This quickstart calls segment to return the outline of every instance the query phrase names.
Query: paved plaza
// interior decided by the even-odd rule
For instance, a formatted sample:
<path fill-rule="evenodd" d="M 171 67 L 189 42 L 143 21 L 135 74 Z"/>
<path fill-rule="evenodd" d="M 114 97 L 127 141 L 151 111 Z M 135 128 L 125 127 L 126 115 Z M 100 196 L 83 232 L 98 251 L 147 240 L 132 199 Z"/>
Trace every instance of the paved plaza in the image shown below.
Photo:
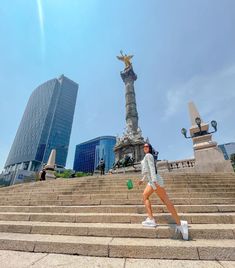
<path fill-rule="evenodd" d="M 79 256 L 75 256 L 60 254 L 37 253 L 33 253 L 14 251 L 10 251 L 0 250 L 0 266 L 6 268 L 32 268 L 41 268 L 45 267 L 50 268 L 94 268 L 139 268 L 143 267 L 154 268 L 218 268 L 235 268 L 235 262 L 219 261 L 191 261 L 169 260 L 155 260 L 133 259 L 115 258 L 93 257 Z"/>

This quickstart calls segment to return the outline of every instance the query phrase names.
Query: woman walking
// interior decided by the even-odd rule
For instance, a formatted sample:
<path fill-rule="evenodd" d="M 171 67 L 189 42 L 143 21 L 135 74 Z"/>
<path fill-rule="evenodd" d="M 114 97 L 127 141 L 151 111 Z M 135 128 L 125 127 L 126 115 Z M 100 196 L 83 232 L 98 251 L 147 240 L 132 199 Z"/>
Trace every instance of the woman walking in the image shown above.
<path fill-rule="evenodd" d="M 149 181 L 143 193 L 143 199 L 147 212 L 148 216 L 146 220 L 142 222 L 142 226 L 153 227 L 157 226 L 154 218 L 151 205 L 149 198 L 154 191 L 158 195 L 162 202 L 166 205 L 168 210 L 171 214 L 177 225 L 175 231 L 182 234 L 184 240 L 188 240 L 188 225 L 187 221 L 180 220 L 178 215 L 173 204 L 170 200 L 164 188 L 163 178 L 157 174 L 156 167 L 153 155 L 153 150 L 151 144 L 145 142 L 144 147 L 145 158 L 141 162 L 141 164 L 143 179 L 138 182 L 140 186 L 144 181 L 146 179 Z"/>

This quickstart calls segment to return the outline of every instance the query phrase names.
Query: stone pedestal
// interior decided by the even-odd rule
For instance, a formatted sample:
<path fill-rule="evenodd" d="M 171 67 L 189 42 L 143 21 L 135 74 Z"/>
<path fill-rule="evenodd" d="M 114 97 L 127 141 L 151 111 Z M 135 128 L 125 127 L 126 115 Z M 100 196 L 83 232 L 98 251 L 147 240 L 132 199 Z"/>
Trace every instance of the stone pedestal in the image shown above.
<path fill-rule="evenodd" d="M 189 110 L 192 126 L 190 129 L 190 133 L 192 137 L 193 142 L 193 146 L 195 158 L 195 172 L 233 172 L 233 169 L 230 160 L 225 160 L 222 151 L 218 147 L 216 142 L 212 140 L 212 134 L 208 133 L 209 128 L 209 124 L 202 121 L 201 126 L 201 130 L 195 123 L 195 118 L 197 117 L 201 118 L 193 102 L 189 103 Z"/>
<path fill-rule="evenodd" d="M 140 162 L 144 157 L 143 147 L 144 143 L 144 139 L 136 139 L 136 140 L 128 138 L 128 136 L 126 136 L 119 142 L 117 142 L 114 148 L 115 156 L 115 162 L 123 158 L 124 158 L 125 155 L 128 155 L 135 159 L 135 163 L 138 162 Z"/>
<path fill-rule="evenodd" d="M 169 164 L 167 160 L 163 160 L 165 161 L 161 161 L 157 162 L 157 168 L 158 172 L 165 173 L 163 172 L 168 172 L 170 171 Z"/>
<path fill-rule="evenodd" d="M 224 159 L 224 156 L 222 152 L 217 145 L 216 141 L 212 141 L 212 137 L 211 133 L 206 135 L 193 138 L 193 140 L 194 146 L 193 144 L 195 159 L 196 159 L 195 164 L 195 171 L 198 172 L 233 172 L 232 166 L 230 161 Z"/>
<path fill-rule="evenodd" d="M 53 149 L 50 154 L 47 165 L 45 166 L 46 176 L 46 180 L 55 179 L 56 179 L 55 172 L 55 163 L 56 155 L 56 151 L 57 150 Z"/>

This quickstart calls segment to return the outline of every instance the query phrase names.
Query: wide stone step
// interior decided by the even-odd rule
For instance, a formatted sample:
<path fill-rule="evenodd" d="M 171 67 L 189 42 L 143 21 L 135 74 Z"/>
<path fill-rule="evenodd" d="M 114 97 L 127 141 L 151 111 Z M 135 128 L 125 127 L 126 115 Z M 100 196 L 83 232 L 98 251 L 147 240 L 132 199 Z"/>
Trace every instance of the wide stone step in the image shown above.
<path fill-rule="evenodd" d="M 138 181 L 141 177 L 137 178 L 139 179 L 133 178 L 129 178 L 122 180 L 113 180 L 115 179 L 100 181 L 96 181 L 96 180 L 89 182 L 90 181 L 82 182 L 81 182 L 77 180 L 73 185 L 69 184 L 66 182 L 63 184 L 57 182 L 57 180 L 54 181 L 53 184 L 47 182 L 43 182 L 44 184 L 31 183 L 27 183 L 24 188 L 20 183 L 18 187 L 10 186 L 6 188 L 4 187 L 0 189 L 1 192 L 14 191 L 12 192 L 19 191 L 23 188 L 26 190 L 47 189 L 51 188 L 54 189 L 71 189 L 76 188 L 81 186 L 85 187 L 100 186 L 105 186 L 107 187 L 111 185 L 116 186 L 120 186 L 125 185 L 128 179 L 132 179 L 134 183 L 138 182 Z M 225 185 L 234 184 L 235 178 L 233 179 L 222 179 L 194 180 L 187 179 L 183 180 L 168 180 L 164 179 L 164 184 L 167 185 L 177 185 L 175 184 L 184 185 L 186 184 L 191 185 L 199 185 L 201 184 L 206 185 L 217 184 L 215 185 L 223 184 Z"/>
<path fill-rule="evenodd" d="M 16 192 L 9 192 L 13 194 L 16 193 L 20 193 L 24 192 L 27 193 L 48 192 L 67 192 L 72 191 L 70 192 L 91 191 L 97 191 L 101 190 L 106 191 L 106 190 L 119 191 L 123 191 L 127 190 L 126 182 L 125 184 L 118 186 L 117 185 L 103 186 L 82 186 L 78 187 L 75 189 L 41 189 L 37 191 L 26 191 L 24 190 Z M 202 184 L 192 185 L 183 184 L 181 185 L 176 184 L 173 184 L 169 185 L 165 185 L 165 189 L 171 190 L 190 189 L 212 189 L 210 188 L 219 189 L 226 189 L 230 188 L 234 189 L 235 188 L 235 184 L 227 184 L 229 185 L 217 184 L 219 185 L 214 184 L 208 185 L 210 184 L 200 185 Z M 144 190 L 145 186 L 145 184 L 142 185 L 144 186 L 138 187 L 138 186 L 134 184 L 134 189 L 137 190 Z"/>
<path fill-rule="evenodd" d="M 52 198 L 63 197 L 69 198 L 73 196 L 79 196 L 84 197 L 88 195 L 96 197 L 96 196 L 100 197 L 101 196 L 108 197 L 112 196 L 113 197 L 122 198 L 127 196 L 142 195 L 143 191 L 143 189 L 137 190 L 139 189 L 129 190 L 129 191 L 126 189 L 117 191 L 111 190 L 110 189 L 106 191 L 102 190 L 84 191 L 85 190 L 73 192 L 60 193 L 62 192 L 55 193 L 57 192 L 43 193 L 38 192 L 36 193 L 26 193 L 8 194 L 0 195 L 0 199 L 3 200 L 8 199 L 6 200 L 16 199 L 21 198 L 19 199 L 41 198 Z M 207 189 L 209 190 L 203 189 L 166 189 L 167 193 L 172 196 L 176 195 L 177 196 L 182 195 L 186 196 L 205 195 L 214 195 L 219 194 L 224 195 L 228 194 L 235 197 L 235 188 L 219 189 L 220 188 L 216 189 Z"/>
<path fill-rule="evenodd" d="M 96 199 L 90 200 L 92 199 L 82 199 L 80 198 L 76 200 L 64 200 L 66 201 L 52 200 L 14 200 L 9 201 L 0 199 L 0 206 L 57 206 L 80 206 L 85 205 L 83 206 L 92 205 L 142 205 L 143 203 L 142 198 L 134 199 L 101 199 L 103 200 Z M 184 205 L 189 204 L 196 205 L 225 204 L 235 204 L 235 198 L 224 198 L 226 197 L 221 198 L 217 197 L 218 198 L 212 197 L 214 198 L 171 198 L 171 200 L 175 205 L 182 204 Z M 152 204 L 163 204 L 158 198 L 154 198 L 150 200 Z"/>
<path fill-rule="evenodd" d="M 105 223 L 77 223 L 39 222 L 17 221 L 18 222 L 10 221 L 0 221 L 0 232 L 39 234 L 61 235 L 82 236 L 91 236 L 114 237 L 124 237 L 147 238 L 167 238 L 178 239 L 180 235 L 175 234 L 175 225 L 159 225 L 155 228 L 148 228 L 144 227 L 140 224 L 127 224 Z M 235 239 L 235 224 L 189 224 L 189 239 Z"/>
<path fill-rule="evenodd" d="M 221 186 L 229 187 L 230 185 L 234 186 L 235 182 L 235 180 L 231 182 L 225 182 L 221 181 L 215 182 L 216 181 L 206 182 L 187 182 L 189 181 L 183 182 L 166 182 L 165 180 L 164 185 L 167 187 L 173 186 L 178 187 L 186 187 L 184 186 L 191 187 L 210 187 L 214 185 L 215 186 Z M 91 184 L 86 183 L 79 185 L 76 186 L 78 187 L 74 187 L 74 189 L 79 188 L 89 189 L 94 188 L 101 188 L 99 187 L 108 188 L 114 188 L 125 187 L 127 181 L 119 182 L 119 183 L 112 182 L 108 183 L 99 183 L 101 184 L 93 183 L 89 183 Z M 137 181 L 133 181 L 134 185 L 138 184 L 137 183 Z M 66 188 L 55 188 L 58 189 L 62 189 L 66 190 Z"/>
<path fill-rule="evenodd" d="M 57 186 L 62 187 L 71 187 L 79 185 L 93 185 L 91 184 L 100 185 L 107 185 L 111 183 L 111 184 L 115 184 L 119 185 L 124 183 L 129 179 L 131 179 L 136 182 L 140 179 L 142 179 L 143 176 L 132 177 L 130 176 L 131 177 L 116 180 L 115 178 L 100 180 L 95 179 L 91 181 L 81 181 L 77 180 L 73 183 L 75 184 L 67 184 L 66 182 L 63 184 L 56 184 Z M 196 179 L 187 178 L 183 179 L 167 179 L 163 177 L 165 183 L 212 183 L 220 183 L 222 182 L 227 183 L 234 182 L 235 178 L 227 178 L 229 179 L 221 178 L 212 178 L 204 179 L 206 178 Z M 32 184 L 28 186 L 38 187 L 38 185 L 32 185 Z M 46 185 L 42 186 L 44 187 L 48 186 Z"/>
<path fill-rule="evenodd" d="M 65 193 L 70 192 L 91 191 L 101 191 L 99 190 L 108 191 L 123 191 L 127 190 L 127 188 L 126 183 L 123 184 L 119 186 L 117 185 L 112 185 L 112 184 L 108 186 L 102 185 L 104 186 L 81 186 L 71 189 L 58 188 L 54 189 L 50 188 L 42 189 L 43 188 L 35 189 L 26 189 L 22 188 L 21 190 L 17 191 L 1 191 L 0 189 L 0 196 L 3 196 L 7 194 L 19 194 L 26 193 L 24 194 L 39 193 Z M 165 184 L 165 189 L 179 191 L 185 189 L 199 190 L 203 189 L 207 190 L 212 189 L 225 189 L 223 190 L 230 189 L 234 189 L 235 187 L 235 183 L 226 185 L 227 184 L 203 184 L 205 185 L 199 184 L 179 184 L 175 183 L 173 184 Z M 145 187 L 145 183 L 143 186 L 139 187 L 135 185 L 133 190 L 138 190 L 136 191 L 143 190 Z"/>
<path fill-rule="evenodd" d="M 79 201 L 94 200 L 109 200 L 113 198 L 117 199 L 124 199 L 122 200 L 129 199 L 127 200 L 134 199 L 142 199 L 142 193 L 134 193 L 129 192 L 120 194 L 119 193 L 113 194 L 95 194 L 65 195 L 44 196 L 36 195 L 23 196 L 19 197 L 15 196 L 10 197 L 8 196 L 1 198 L 0 202 L 9 201 L 27 201 L 38 201 L 42 200 L 47 201 L 45 200 L 54 201 L 59 200 L 64 201 L 68 200 L 69 201 L 74 201 L 81 200 Z M 219 196 L 222 198 L 226 197 L 227 198 L 235 198 L 235 192 L 211 192 L 207 193 L 202 192 L 198 193 L 168 193 L 169 199 L 178 198 L 212 198 L 216 198 Z M 155 194 L 151 196 L 151 200 L 158 198 L 156 194 Z"/>
<path fill-rule="evenodd" d="M 72 194 L 79 194 L 90 193 L 94 194 L 103 193 L 110 193 L 114 194 L 118 192 L 121 193 L 131 192 L 134 193 L 142 193 L 144 189 L 144 187 L 135 187 L 131 190 L 128 191 L 127 187 L 124 187 L 120 188 L 107 188 L 106 190 L 102 189 L 90 188 L 92 189 L 82 189 L 82 188 L 72 191 L 48 191 L 25 191 L 17 192 L 1 193 L 0 191 L 0 197 L 2 198 L 6 196 L 13 197 L 11 196 L 15 196 L 19 197 L 21 196 L 40 195 L 60 195 L 65 194 L 63 195 Z M 165 187 L 166 191 L 168 192 L 175 193 L 180 192 L 178 193 L 189 192 L 199 192 L 197 193 L 204 192 L 235 192 L 235 186 L 225 187 L 226 186 L 212 187 L 202 187 L 198 188 L 180 187 L 172 186 L 174 187 Z"/>
<path fill-rule="evenodd" d="M 47 181 L 42 183 L 46 184 L 45 185 L 29 183 L 26 185 L 21 185 L 23 184 L 17 185 L 20 187 L 15 188 L 11 186 L 7 187 L 0 188 L 0 192 L 20 192 L 23 188 L 25 191 L 30 190 L 39 190 L 43 189 L 56 190 L 69 190 L 78 188 L 82 187 L 86 188 L 99 187 L 118 187 L 125 186 L 127 179 L 120 181 L 111 180 L 109 181 L 99 182 L 95 181 L 91 182 L 76 182 L 76 184 L 72 185 L 68 185 L 66 181 L 64 184 L 58 184 L 57 179 L 53 184 L 49 184 Z M 234 179 L 226 180 L 217 180 L 213 179 L 209 180 L 176 180 L 172 181 L 164 180 L 164 184 L 167 186 L 179 185 L 182 186 L 188 185 L 189 186 L 198 186 L 203 185 L 201 186 L 214 185 L 223 185 L 225 186 L 234 185 L 235 181 L 235 177 Z M 133 182 L 135 183 L 139 180 L 133 179 Z"/>
<path fill-rule="evenodd" d="M 40 252 L 82 255 L 132 258 L 147 258 L 195 260 L 220 260 L 235 261 L 235 247 L 234 240 L 229 240 L 225 239 L 221 240 L 209 240 L 199 239 L 195 241 L 186 241 L 166 239 L 125 238 L 98 237 L 78 236 L 48 235 L 30 234 L 0 233 L 0 250 L 13 250 L 33 252 Z"/>
<path fill-rule="evenodd" d="M 23 189 L 20 191 L 12 191 L 6 192 L 0 191 L 0 196 L 4 196 L 6 194 L 15 195 L 19 195 L 24 193 L 27 194 L 48 193 L 64 193 L 71 192 L 92 191 L 98 191 L 102 190 L 113 191 L 121 190 L 123 191 L 127 190 L 127 188 L 126 183 L 120 186 L 114 185 L 116 186 L 104 186 L 82 187 L 78 187 L 75 189 L 50 189 L 52 188 L 44 189 Z M 223 190 L 229 189 L 233 189 L 235 188 L 235 184 L 225 185 L 220 184 L 216 185 L 215 184 L 209 185 L 199 185 L 201 184 L 195 185 L 186 185 L 188 184 L 181 185 L 174 184 L 170 185 L 165 185 L 164 188 L 168 190 L 173 190 L 177 191 L 184 190 L 199 190 L 206 189 L 204 190 L 217 189 L 225 189 Z M 144 184 L 140 186 L 134 184 L 134 189 L 133 187 L 132 191 L 143 191 L 146 185 Z"/>
<path fill-rule="evenodd" d="M 143 221 L 147 216 L 143 214 L 113 213 L 114 214 L 107 213 L 24 213 L 4 212 L 0 212 L 0 220 L 5 221 L 30 221 L 53 222 L 61 222 L 94 223 L 139 223 Z M 188 223 L 203 224 L 201 223 L 214 224 L 235 224 L 235 213 L 231 212 L 232 213 L 179 213 L 179 216 L 183 219 L 188 221 Z M 155 217 L 157 222 L 160 224 L 164 224 L 175 223 L 173 219 L 169 213 L 158 213 Z"/>
<path fill-rule="evenodd" d="M 218 187 L 210 186 L 206 187 L 202 186 L 198 187 L 188 187 L 184 186 L 184 187 L 179 186 L 165 187 L 165 188 L 168 192 L 169 190 L 177 192 L 181 192 L 181 190 L 196 191 L 201 191 L 201 189 L 203 189 L 202 191 L 206 193 L 208 188 L 209 190 L 207 191 L 211 191 L 210 189 L 215 189 L 215 191 L 221 190 L 222 191 L 227 190 L 225 189 L 230 189 L 234 190 L 235 187 L 231 185 L 227 187 L 221 186 L 221 185 Z M 89 188 L 80 188 L 71 192 L 75 193 L 78 192 L 78 193 L 83 192 L 102 191 L 108 192 L 110 191 L 115 193 L 116 192 L 125 192 L 128 190 L 126 185 L 122 187 L 102 187 L 98 188 L 93 187 Z M 129 190 L 129 191 L 133 191 L 142 192 L 144 191 L 145 186 L 139 188 L 134 186 L 133 190 Z"/>
<path fill-rule="evenodd" d="M 49 189 L 27 190 L 23 189 L 20 191 L 10 191 L 8 192 L 0 191 L 0 196 L 2 197 L 6 195 L 36 194 L 42 193 L 60 193 L 64 194 L 78 192 L 78 193 L 82 192 L 103 191 L 108 191 L 115 192 L 119 191 L 124 192 L 122 191 L 127 191 L 127 187 L 125 183 L 121 186 L 104 186 L 82 187 L 78 187 L 75 189 Z M 235 188 L 235 184 L 233 185 L 221 185 L 223 184 L 217 185 L 213 184 L 213 185 L 181 185 L 173 184 L 175 185 L 165 185 L 165 189 L 169 191 L 171 190 L 174 191 L 188 190 L 189 191 L 213 191 L 210 189 L 215 189 L 215 191 L 222 190 L 230 190 L 228 189 L 234 190 Z M 135 184 L 134 187 L 132 191 L 143 191 L 146 185 L 139 187 L 138 188 Z"/>
<path fill-rule="evenodd" d="M 71 179 L 57 179 L 56 182 L 59 186 L 60 185 L 64 185 L 68 186 L 68 185 L 72 186 L 77 184 L 78 183 L 82 183 L 86 182 L 88 183 L 99 182 L 116 181 L 116 182 L 125 180 L 129 178 L 133 179 L 137 179 L 141 178 L 141 175 L 137 174 L 129 174 L 125 175 L 124 174 L 117 176 L 113 175 L 101 177 L 94 176 L 90 177 L 77 178 Z M 220 181 L 233 180 L 235 179 L 235 177 L 234 173 L 230 175 L 225 174 L 221 173 L 222 174 L 208 174 L 210 175 L 202 174 L 198 174 L 192 175 L 194 174 L 188 174 L 185 176 L 182 174 L 172 174 L 171 176 L 167 176 L 164 174 L 162 175 L 165 181 L 205 181 L 216 180 Z M 32 185 L 35 187 L 46 187 L 45 182 L 35 182 L 31 183 L 28 183 L 26 187 L 30 187 Z M 16 189 L 20 187 L 21 186 L 17 185 L 15 186 L 11 186 L 12 189 Z M 48 184 L 53 185 L 56 181 L 50 181 L 52 182 L 47 181 Z"/>
<path fill-rule="evenodd" d="M 75 195 L 69 195 L 47 196 L 29 196 L 15 197 L 17 196 L 11 197 L 6 197 L 1 199 L 0 202 L 9 201 L 13 201 L 11 202 L 18 201 L 42 201 L 40 200 L 47 201 L 69 201 L 74 202 L 82 200 L 84 201 L 87 200 L 87 201 L 92 200 L 109 200 L 115 197 L 116 200 L 121 200 L 119 199 L 125 200 L 138 199 L 142 200 L 142 193 L 129 193 L 125 194 L 117 194 L 113 195 L 109 194 L 97 194 Z M 176 193 L 178 194 L 172 193 L 167 193 L 170 198 L 170 199 L 179 198 L 183 198 L 187 199 L 194 198 L 214 198 L 218 197 L 218 195 L 222 198 L 234 198 L 235 194 L 230 192 L 226 193 L 222 193 L 218 192 L 220 193 Z M 152 196 L 151 199 L 155 199 L 155 195 Z"/>
<path fill-rule="evenodd" d="M 204 205 L 211 204 L 235 204 L 235 198 L 228 198 L 222 197 L 224 198 L 220 198 L 216 197 L 218 198 L 171 198 L 171 200 L 175 205 L 180 204 L 206 204 Z M 111 204 L 109 205 L 125 204 L 129 205 L 128 204 L 132 205 L 137 204 L 142 204 L 143 202 L 142 200 L 138 199 L 131 199 L 127 200 L 119 199 L 120 200 L 114 199 L 110 199 L 108 200 L 101 200 L 100 204 L 104 205 Z M 158 199 L 151 199 L 151 203 L 154 204 L 162 204 L 162 202 Z M 69 201 L 67 201 L 68 203 L 66 204 L 66 201 L 63 201 L 64 205 L 66 205 L 69 204 Z M 80 203 L 83 203 L 83 201 L 80 201 Z M 95 201 L 94 199 L 93 202 Z"/>
<path fill-rule="evenodd" d="M 110 199 L 115 197 L 117 199 L 131 199 L 142 198 L 142 193 L 135 193 L 127 192 L 129 193 L 125 193 L 119 194 L 120 193 L 112 194 L 95 194 L 75 195 L 64 195 L 58 196 L 59 201 L 60 200 L 71 200 L 84 199 L 82 198 L 89 199 Z M 198 193 L 168 193 L 168 196 L 171 198 L 179 197 L 183 198 L 183 197 L 187 198 L 206 197 L 218 197 L 218 194 L 221 198 L 225 197 L 229 198 L 227 197 L 235 198 L 235 192 L 215 192 L 205 193 L 202 192 Z M 157 198 L 157 194 L 151 196 L 151 199 L 156 198 Z"/>
<path fill-rule="evenodd" d="M 182 188 L 175 187 L 169 188 L 171 187 L 165 187 L 165 190 L 169 193 L 176 193 L 178 192 L 182 193 L 187 192 L 185 193 L 192 192 L 199 192 L 197 193 L 204 192 L 235 192 L 235 185 L 233 188 L 232 186 L 228 187 L 224 187 L 220 186 L 221 187 L 205 188 L 194 188 L 180 187 Z M 105 193 L 110 193 L 115 194 L 116 192 L 117 194 L 117 189 L 110 188 L 110 189 L 105 190 L 101 189 L 99 190 L 95 189 L 87 190 L 81 189 L 74 191 L 73 190 L 73 194 L 81 194 L 88 193 L 88 192 L 92 194 Z M 135 188 L 131 189 L 133 190 L 129 190 L 129 192 L 136 193 L 142 193 L 144 189 L 145 188 L 139 188 L 141 189 Z M 120 189 L 118 192 L 125 192 L 127 191 L 127 188 L 123 188 L 125 189 Z M 66 194 L 68 193 L 67 191 Z M 30 193 L 33 194 L 35 193 Z"/>
<path fill-rule="evenodd" d="M 69 183 L 70 181 L 68 180 L 63 183 L 59 183 L 58 180 L 56 180 L 52 182 L 47 181 L 43 182 L 30 183 L 24 184 L 26 186 L 24 187 L 20 184 L 19 184 L 15 186 L 10 186 L 6 188 L 1 188 L 0 191 L 9 190 L 14 191 L 18 191 L 23 188 L 26 189 L 35 189 L 52 187 L 53 188 L 71 188 L 83 185 L 84 186 L 89 185 L 87 186 L 98 185 L 111 185 L 109 184 L 120 185 L 126 183 L 127 179 L 131 179 L 135 182 L 136 182 L 143 177 L 139 176 L 134 178 L 130 177 L 122 179 L 117 180 L 113 178 L 109 179 L 104 179 L 103 181 L 99 181 L 95 179 L 91 181 L 85 181 L 75 180 L 73 184 Z M 200 184 L 198 183 L 207 184 L 214 183 L 218 184 L 225 183 L 225 184 L 230 183 L 234 183 L 235 179 L 235 175 L 234 178 L 226 179 L 222 178 L 220 179 L 212 178 L 204 179 L 206 178 L 198 179 L 189 179 L 191 178 L 185 179 L 171 179 L 171 180 L 163 178 L 165 183 L 168 184 L 177 184 L 175 183 L 184 184 Z"/>
<path fill-rule="evenodd" d="M 18 212 L 37 213 L 41 213 L 45 212 L 52 213 L 132 213 L 145 214 L 146 212 L 144 205 L 102 205 L 94 206 L 70 206 L 72 207 L 66 206 L 0 206 L 0 212 Z M 235 212 L 235 204 L 233 205 L 175 205 L 177 212 L 182 213 L 191 213 L 226 212 Z M 165 205 L 153 205 L 152 207 L 154 212 L 157 213 L 168 212 L 168 211 Z"/>

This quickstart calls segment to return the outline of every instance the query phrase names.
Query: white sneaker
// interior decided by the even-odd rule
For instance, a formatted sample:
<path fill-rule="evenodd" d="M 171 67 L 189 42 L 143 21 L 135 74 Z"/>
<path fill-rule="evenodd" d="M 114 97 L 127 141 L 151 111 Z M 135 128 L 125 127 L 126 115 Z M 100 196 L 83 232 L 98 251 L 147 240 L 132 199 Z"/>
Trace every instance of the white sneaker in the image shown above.
<path fill-rule="evenodd" d="M 157 223 L 156 225 L 155 219 L 153 219 L 147 218 L 146 220 L 142 222 L 142 225 L 146 227 L 156 227 Z"/>
<path fill-rule="evenodd" d="M 148 218 L 147 216 L 146 220 L 142 221 L 142 225 L 144 225 L 144 223 L 150 220 L 149 216 Z"/>
<path fill-rule="evenodd" d="M 181 233 L 184 240 L 188 240 L 188 222 L 186 221 L 181 221 L 181 225 L 180 226 L 178 225 L 177 224 L 175 232 L 179 232 Z"/>

